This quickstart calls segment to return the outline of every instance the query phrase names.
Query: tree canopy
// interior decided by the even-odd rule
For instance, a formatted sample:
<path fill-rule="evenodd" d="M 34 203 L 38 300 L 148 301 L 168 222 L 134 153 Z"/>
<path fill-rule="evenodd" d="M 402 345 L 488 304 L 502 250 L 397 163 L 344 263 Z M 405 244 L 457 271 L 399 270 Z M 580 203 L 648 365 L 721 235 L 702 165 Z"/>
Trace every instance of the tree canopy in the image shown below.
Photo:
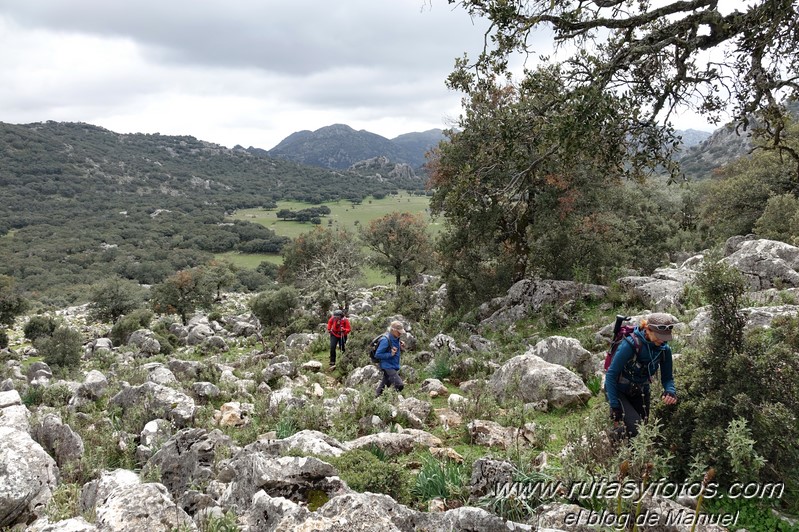
<path fill-rule="evenodd" d="M 712 0 L 672 0 L 665 2 L 618 0 L 447 0 L 474 15 L 491 21 L 486 34 L 484 53 L 472 64 L 461 60 L 454 76 L 462 78 L 467 71 L 479 77 L 509 74 L 509 58 L 515 53 L 532 54 L 537 31 L 552 30 L 557 51 L 569 54 L 563 65 L 563 78 L 570 88 L 590 86 L 605 92 L 612 92 L 629 101 L 638 111 L 629 117 L 632 122 L 648 127 L 669 123 L 674 111 L 682 107 L 702 113 L 716 124 L 727 110 L 743 129 L 754 125 L 754 133 L 769 138 L 772 146 L 788 151 L 799 161 L 799 153 L 791 146 L 782 146 L 786 101 L 797 99 L 799 86 L 799 57 L 795 52 L 799 38 L 799 16 L 796 0 L 756 0 L 729 12 L 729 3 Z M 751 122 L 754 114 L 759 114 L 757 123 Z"/>
<path fill-rule="evenodd" d="M 421 272 L 431 265 L 433 261 L 431 240 L 427 233 L 427 223 L 419 216 L 408 213 L 394 212 L 372 221 L 367 228 L 361 230 L 361 237 L 366 245 L 375 253 L 373 259 L 378 267 L 384 271 L 395 276 L 396 286 L 400 285 L 402 275 L 409 277 Z"/>

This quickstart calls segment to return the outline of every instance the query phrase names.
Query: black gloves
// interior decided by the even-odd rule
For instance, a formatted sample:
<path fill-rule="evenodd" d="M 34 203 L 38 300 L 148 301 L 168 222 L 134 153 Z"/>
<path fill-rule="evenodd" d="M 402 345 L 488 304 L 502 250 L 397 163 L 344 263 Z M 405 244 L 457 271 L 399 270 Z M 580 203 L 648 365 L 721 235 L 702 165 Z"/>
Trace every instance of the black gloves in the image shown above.
<path fill-rule="evenodd" d="M 621 408 L 611 408 L 611 419 L 614 421 L 619 421 L 619 422 L 623 421 L 624 416 L 623 411 Z"/>

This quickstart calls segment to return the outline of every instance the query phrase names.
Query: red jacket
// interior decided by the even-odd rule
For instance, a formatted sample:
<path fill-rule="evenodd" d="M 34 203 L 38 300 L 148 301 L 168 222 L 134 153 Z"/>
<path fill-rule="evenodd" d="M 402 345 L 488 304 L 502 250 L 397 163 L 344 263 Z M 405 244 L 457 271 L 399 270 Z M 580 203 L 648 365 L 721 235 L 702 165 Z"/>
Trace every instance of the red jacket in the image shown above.
<path fill-rule="evenodd" d="M 327 331 L 331 334 L 338 338 L 342 338 L 342 332 L 344 337 L 350 334 L 351 328 L 349 320 L 345 317 L 341 318 L 336 318 L 335 316 L 331 316 L 327 324 Z"/>

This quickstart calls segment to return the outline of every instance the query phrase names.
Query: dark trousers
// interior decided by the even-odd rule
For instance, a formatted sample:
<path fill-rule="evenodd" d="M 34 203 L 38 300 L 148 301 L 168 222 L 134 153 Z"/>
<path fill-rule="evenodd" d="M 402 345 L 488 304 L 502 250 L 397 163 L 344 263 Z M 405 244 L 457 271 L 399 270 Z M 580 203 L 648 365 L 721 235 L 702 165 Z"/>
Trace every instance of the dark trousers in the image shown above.
<path fill-rule="evenodd" d="M 336 350 L 337 346 L 340 346 L 342 352 L 345 352 L 346 336 L 339 338 L 332 334 L 330 334 L 330 364 L 333 365 L 336 363 Z"/>
<path fill-rule="evenodd" d="M 376 391 L 376 396 L 380 396 L 386 386 L 393 386 L 399 393 L 404 389 L 404 384 L 398 373 L 398 370 L 392 369 L 381 369 L 383 375 L 382 379 Z"/>
<path fill-rule="evenodd" d="M 638 432 L 638 425 L 647 421 L 650 410 L 650 390 L 648 385 L 643 388 L 633 385 L 628 393 L 619 393 L 618 396 L 624 415 L 624 421 L 626 436 L 631 437 L 637 436 Z"/>

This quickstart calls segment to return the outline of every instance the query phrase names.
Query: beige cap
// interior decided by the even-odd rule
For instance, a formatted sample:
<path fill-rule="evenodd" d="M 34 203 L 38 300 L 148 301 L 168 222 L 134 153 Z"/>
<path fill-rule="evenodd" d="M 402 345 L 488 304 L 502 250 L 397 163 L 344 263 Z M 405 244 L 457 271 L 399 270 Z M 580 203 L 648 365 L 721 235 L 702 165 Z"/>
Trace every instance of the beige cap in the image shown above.
<path fill-rule="evenodd" d="M 647 327 L 652 334 L 660 340 L 666 342 L 672 340 L 673 337 L 672 328 L 680 322 L 673 316 L 667 313 L 652 313 L 646 319 Z"/>
<path fill-rule="evenodd" d="M 400 321 L 395 320 L 390 323 L 390 327 L 391 329 L 399 331 L 401 333 L 405 333 L 404 324 Z"/>

